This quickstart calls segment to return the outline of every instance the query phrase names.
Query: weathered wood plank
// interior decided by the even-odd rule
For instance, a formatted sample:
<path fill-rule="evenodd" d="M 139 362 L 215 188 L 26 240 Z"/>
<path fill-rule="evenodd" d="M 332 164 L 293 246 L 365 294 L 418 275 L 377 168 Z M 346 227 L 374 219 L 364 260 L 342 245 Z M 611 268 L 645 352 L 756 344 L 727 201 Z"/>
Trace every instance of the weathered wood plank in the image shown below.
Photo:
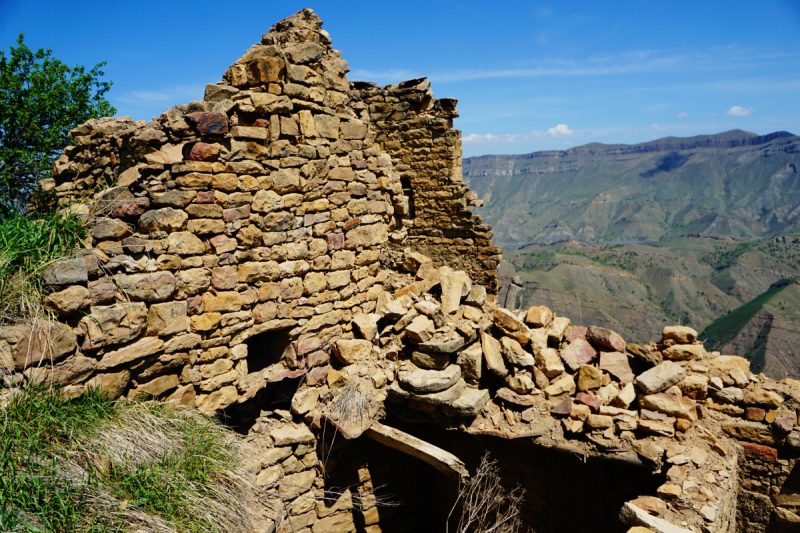
<path fill-rule="evenodd" d="M 431 465 L 438 470 L 451 477 L 469 479 L 469 474 L 463 462 L 452 454 L 420 439 L 396 429 L 374 422 L 364 434 L 377 442 L 417 458 Z"/>

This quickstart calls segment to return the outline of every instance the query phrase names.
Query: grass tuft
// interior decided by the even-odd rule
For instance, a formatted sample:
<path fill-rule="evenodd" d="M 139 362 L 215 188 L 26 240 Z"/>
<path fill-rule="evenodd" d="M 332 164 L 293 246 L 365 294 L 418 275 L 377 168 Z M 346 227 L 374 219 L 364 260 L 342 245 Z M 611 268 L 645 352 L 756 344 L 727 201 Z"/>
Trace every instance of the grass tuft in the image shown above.
<path fill-rule="evenodd" d="M 83 531 L 88 532 L 136 530 L 142 532 L 249 532 L 266 517 L 262 511 L 269 508 L 266 497 L 242 468 L 240 458 L 249 453 L 241 438 L 198 411 L 152 402 L 111 401 L 98 391 L 91 390 L 74 399 L 66 399 L 56 390 L 42 386 L 30 386 L 16 394 L 0 415 L 0 531 Z"/>
<path fill-rule="evenodd" d="M 0 321 L 5 321 L 39 317 L 44 313 L 41 306 L 42 296 L 41 272 L 48 266 L 57 260 L 69 257 L 73 254 L 76 247 L 87 233 L 80 219 L 71 213 L 65 216 L 56 213 L 38 217 L 27 217 L 16 213 L 0 220 L 0 292 L 3 296 L 0 306 Z"/>

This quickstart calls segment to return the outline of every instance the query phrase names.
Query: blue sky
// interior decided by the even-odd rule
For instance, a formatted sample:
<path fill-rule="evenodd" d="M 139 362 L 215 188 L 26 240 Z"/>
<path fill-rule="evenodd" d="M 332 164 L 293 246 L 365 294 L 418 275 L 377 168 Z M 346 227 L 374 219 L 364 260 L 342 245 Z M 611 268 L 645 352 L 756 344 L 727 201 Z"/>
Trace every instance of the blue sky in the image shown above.
<path fill-rule="evenodd" d="M 800 0 L 724 1 L 505 2 L 433 1 L 376 2 L 282 1 L 239 2 L 171 1 L 156 2 L 0 0 L 0 48 L 7 51 L 21 31 L 30 47 L 52 47 L 55 56 L 70 64 L 92 65 L 106 60 L 105 73 L 115 84 L 108 96 L 120 114 L 147 120 L 170 106 L 202 98 L 205 83 L 218 81 L 226 68 L 277 21 L 306 6 L 316 10 L 351 69 L 349 78 L 387 84 L 418 76 L 430 77 L 436 97 L 458 97 L 460 115 L 455 125 L 464 132 L 464 156 L 560 149 L 589 142 L 636 143 L 670 135 L 681 136 L 714 133 L 738 128 L 762 134 L 782 130 L 800 133 Z"/>

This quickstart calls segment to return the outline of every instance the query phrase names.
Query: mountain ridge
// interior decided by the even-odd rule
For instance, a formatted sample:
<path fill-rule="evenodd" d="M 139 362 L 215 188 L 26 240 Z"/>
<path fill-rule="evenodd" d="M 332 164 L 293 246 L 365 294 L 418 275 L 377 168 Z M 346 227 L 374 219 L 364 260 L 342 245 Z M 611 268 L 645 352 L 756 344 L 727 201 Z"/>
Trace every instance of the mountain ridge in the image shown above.
<path fill-rule="evenodd" d="M 701 233 L 756 239 L 784 234 L 800 229 L 800 136 L 782 131 L 761 135 L 741 130 L 732 130 L 724 133 L 683 138 L 669 137 L 634 145 L 593 143 L 560 151 L 545 151 L 519 155 L 489 155 L 465 158 L 462 166 L 464 179 L 486 206 L 474 211 L 495 229 L 495 243 L 515 247 L 531 243 L 549 243 L 570 238 L 596 244 L 617 244 L 633 242 L 653 242 L 678 235 Z"/>
<path fill-rule="evenodd" d="M 469 164 L 473 161 L 482 160 L 502 160 L 514 158 L 532 158 L 576 154 L 609 154 L 642 153 L 653 151 L 673 151 L 702 148 L 733 148 L 741 146 L 754 146 L 766 143 L 778 138 L 797 136 L 787 131 L 779 131 L 764 135 L 760 135 L 742 130 L 736 129 L 716 134 L 681 137 L 670 136 L 638 144 L 617 144 L 589 143 L 564 150 L 548 150 L 516 155 L 490 154 L 464 158 L 464 164 Z M 729 135 L 734 138 L 726 140 L 722 138 Z M 606 147 L 605 150 L 593 147 Z M 680 141 L 676 145 L 673 140 Z"/>

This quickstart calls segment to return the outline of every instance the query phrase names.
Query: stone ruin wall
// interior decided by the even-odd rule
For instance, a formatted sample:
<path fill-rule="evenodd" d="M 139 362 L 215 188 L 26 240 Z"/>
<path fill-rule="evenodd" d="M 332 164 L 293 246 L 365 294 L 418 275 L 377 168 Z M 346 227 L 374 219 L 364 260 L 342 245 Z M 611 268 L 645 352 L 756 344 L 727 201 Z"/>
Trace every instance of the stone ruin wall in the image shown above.
<path fill-rule="evenodd" d="M 466 208 L 477 202 L 460 179 L 460 133 L 452 128 L 455 100 L 434 100 L 428 83 L 421 79 L 382 88 L 346 80 L 347 67 L 312 11 L 305 10 L 277 24 L 206 91 L 204 100 L 171 109 L 149 123 L 117 118 L 90 121 L 71 132 L 76 145 L 68 147 L 41 188 L 90 222 L 91 235 L 78 257 L 55 264 L 44 275 L 50 291 L 44 303 L 60 318 L 57 322 L 0 326 L 0 362 L 6 399 L 11 388 L 29 379 L 62 383 L 68 395 L 96 386 L 130 398 L 152 396 L 234 418 L 256 451 L 245 459 L 256 481 L 279 499 L 261 518 L 260 531 L 407 531 L 436 528 L 456 483 L 418 459 L 380 446 L 384 419 L 465 459 L 472 470 L 484 448 L 496 452 L 505 480 L 528 489 L 522 511 L 527 522 L 543 531 L 579 530 L 593 523 L 596 531 L 625 531 L 625 524 L 662 532 L 795 531 L 800 529 L 800 487 L 795 470 L 800 433 L 795 427 L 800 400 L 798 382 L 751 375 L 746 359 L 707 353 L 689 328 L 667 328 L 659 341 L 637 347 L 604 328 L 581 328 L 539 306 L 523 312 L 500 309 L 493 298 L 500 250 L 491 243 L 491 230 Z M 367 396 L 364 419 L 350 420 L 336 409 L 337 399 L 355 387 Z M 378 505 L 383 482 L 388 495 L 402 496 L 410 507 L 399 509 Z M 334 486 L 350 486 L 342 496 L 327 492 Z"/>

